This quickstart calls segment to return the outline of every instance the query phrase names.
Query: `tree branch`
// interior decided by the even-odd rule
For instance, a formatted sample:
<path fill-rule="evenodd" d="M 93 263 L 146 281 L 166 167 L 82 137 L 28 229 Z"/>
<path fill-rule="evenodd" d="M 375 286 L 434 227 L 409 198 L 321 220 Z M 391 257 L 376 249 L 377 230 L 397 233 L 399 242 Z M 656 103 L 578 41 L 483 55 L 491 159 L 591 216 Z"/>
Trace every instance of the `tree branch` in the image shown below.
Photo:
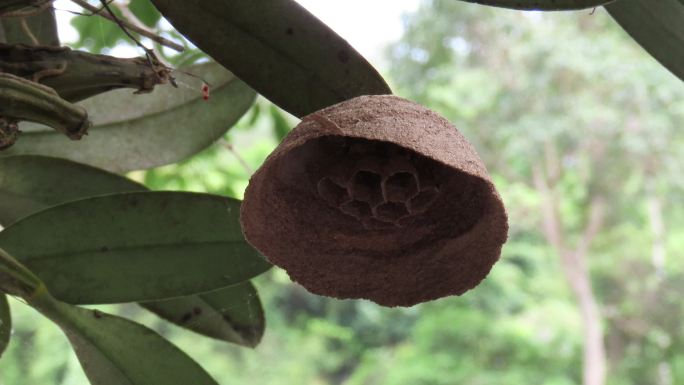
<path fill-rule="evenodd" d="M 553 200 L 553 193 L 547 182 L 545 173 L 539 165 L 533 165 L 532 171 L 533 173 L 533 183 L 536 189 L 542 197 L 542 203 L 543 231 L 548 241 L 554 248 L 560 252 L 565 249 L 560 223 Z"/>
<path fill-rule="evenodd" d="M 589 205 L 589 215 L 581 238 L 580 239 L 576 248 L 575 254 L 583 258 L 587 255 L 590 246 L 593 240 L 598 234 L 602 228 L 605 215 L 605 199 L 601 194 L 592 198 Z"/>
<path fill-rule="evenodd" d="M 184 47 L 179 44 L 162 37 L 128 22 L 114 17 L 110 14 L 106 12 L 101 12 L 101 9 L 90 4 L 83 0 L 70 0 L 73 2 L 92 13 L 124 26 L 124 30 L 127 29 L 146 37 L 162 45 L 180 52 L 184 52 Z"/>
<path fill-rule="evenodd" d="M 247 162 L 235 148 L 232 143 L 224 139 L 221 139 L 220 144 L 230 152 L 233 154 L 245 171 L 246 171 L 248 175 L 252 175 L 254 172 Z"/>

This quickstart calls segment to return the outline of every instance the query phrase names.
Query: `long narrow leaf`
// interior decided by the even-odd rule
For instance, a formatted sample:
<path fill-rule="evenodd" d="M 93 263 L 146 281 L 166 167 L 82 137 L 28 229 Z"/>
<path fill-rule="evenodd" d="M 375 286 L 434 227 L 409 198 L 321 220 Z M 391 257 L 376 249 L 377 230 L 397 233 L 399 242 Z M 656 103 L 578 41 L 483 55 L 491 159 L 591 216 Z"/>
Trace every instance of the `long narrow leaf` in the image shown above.
<path fill-rule="evenodd" d="M 0 245 L 17 258 L 42 279 L 56 298 L 71 303 L 113 303 L 163 299 L 211 291 L 245 281 L 266 271 L 271 265 L 244 240 L 239 223 L 240 201 L 206 194 L 167 192 L 133 192 L 85 199 L 56 206 L 22 219 L 0 232 Z"/>
<path fill-rule="evenodd" d="M 592 8 L 607 4 L 617 0 L 460 0 L 463 1 L 490 6 L 491 6 L 522 10 L 562 11 L 567 10 L 575 10 Z"/>
<path fill-rule="evenodd" d="M 143 191 L 145 187 L 124 177 L 85 165 L 62 159 L 49 157 L 25 155 L 0 158 L 0 225 L 7 226 L 20 218 L 54 205 L 91 196 L 109 194 L 114 192 Z"/>
<path fill-rule="evenodd" d="M 205 52 L 234 73 L 260 93 L 284 109 L 299 117 L 336 103 L 361 95 L 370 94 L 389 94 L 391 90 L 374 68 L 343 39 L 293 0 L 260 0 L 238 1 L 212 0 L 152 0 L 157 9 L 183 34 Z"/>
<path fill-rule="evenodd" d="M 116 172 L 123 172 L 140 169 L 146 169 L 177 162 L 193 155 L 216 141 L 246 112 L 253 103 L 256 95 L 248 86 L 214 62 L 185 69 L 191 76 L 182 72 L 174 73 L 180 88 L 174 88 L 170 85 L 157 86 L 151 94 L 133 95 L 131 90 L 116 90 L 92 98 L 80 103 L 87 110 L 94 125 L 89 131 L 89 135 L 78 141 L 72 141 L 41 126 L 31 125 L 19 125 L 25 131 L 13 147 L 0 153 L 0 157 L 21 154 L 45 155 L 69 159 Z M 200 77 L 211 84 L 211 97 L 204 101 L 201 90 L 203 82 Z"/>
<path fill-rule="evenodd" d="M 606 6 L 607 11 L 620 24 L 623 29 L 657 60 L 679 78 L 684 80 L 684 0 L 621 0 Z"/>
<path fill-rule="evenodd" d="M 684 80 L 684 2 L 680 0 L 622 0 L 606 6 L 608 12 L 628 34 L 657 60 L 679 78 Z"/>
<path fill-rule="evenodd" d="M 0 358 L 8 346 L 10 339 L 12 326 L 10 310 L 6 295 L 0 293 Z"/>
<path fill-rule="evenodd" d="M 152 330 L 128 320 L 94 310 L 88 310 L 60 302 L 52 298 L 47 294 L 42 294 L 41 298 L 28 302 L 61 327 L 69 339 L 84 370 L 92 385 L 219 385 L 216 381 L 190 357 Z"/>
<path fill-rule="evenodd" d="M 249 281 L 240 284 L 208 293 L 192 296 L 154 302 L 139 303 L 140 305 L 161 317 L 177 325 L 209 337 L 250 347 L 254 347 L 259 343 L 264 332 L 265 322 L 263 310 L 255 287 Z"/>
<path fill-rule="evenodd" d="M 90 196 L 129 191 L 144 191 L 145 187 L 122 176 L 70 161 L 57 158 L 37 156 L 14 156 L 0 159 L 0 224 L 6 226 L 15 220 L 51 206 Z M 254 346 L 258 344 L 263 333 L 265 324 L 263 312 L 257 292 L 251 283 L 247 282 L 209 293 L 158 302 L 145 302 L 143 306 L 170 321 L 201 334 L 246 346 Z M 192 322 L 188 321 L 188 317 L 192 317 Z"/>

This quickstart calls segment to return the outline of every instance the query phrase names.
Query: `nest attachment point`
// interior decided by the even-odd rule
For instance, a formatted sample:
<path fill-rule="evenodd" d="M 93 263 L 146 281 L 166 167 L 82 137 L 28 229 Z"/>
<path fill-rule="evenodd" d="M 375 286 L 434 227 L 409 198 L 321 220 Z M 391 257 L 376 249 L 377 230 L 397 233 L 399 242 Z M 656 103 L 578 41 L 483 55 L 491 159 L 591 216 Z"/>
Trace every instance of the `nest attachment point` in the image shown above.
<path fill-rule="evenodd" d="M 458 295 L 478 285 L 498 259 L 507 235 L 507 217 L 502 203 L 481 160 L 473 148 L 452 124 L 437 114 L 413 102 L 391 95 L 357 97 L 306 116 L 271 155 L 252 178 L 245 194 L 241 215 L 243 231 L 248 241 L 273 263 L 285 269 L 292 279 L 314 293 L 339 298 L 365 298 L 386 306 L 407 306 L 449 295 Z"/>

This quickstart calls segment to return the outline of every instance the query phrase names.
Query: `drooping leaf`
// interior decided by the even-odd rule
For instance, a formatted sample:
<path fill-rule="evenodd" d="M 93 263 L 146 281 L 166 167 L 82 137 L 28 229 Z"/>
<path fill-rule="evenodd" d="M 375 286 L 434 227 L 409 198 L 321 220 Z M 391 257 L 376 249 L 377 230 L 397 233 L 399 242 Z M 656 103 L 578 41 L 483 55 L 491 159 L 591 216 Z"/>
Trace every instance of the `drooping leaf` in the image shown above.
<path fill-rule="evenodd" d="M 8 345 L 10 340 L 12 326 L 10 310 L 6 295 L 0 293 L 0 358 Z"/>
<path fill-rule="evenodd" d="M 0 159 L 0 224 L 5 226 L 18 219 L 51 206 L 85 197 L 119 192 L 147 190 L 144 186 L 119 175 L 110 173 L 99 169 L 62 159 L 38 156 L 16 156 Z M 166 319 L 205 335 L 246 346 L 255 346 L 259 342 L 264 330 L 264 316 L 256 290 L 251 283 L 246 282 L 210 293 L 157 302 L 148 302 L 141 305 Z M 192 324 L 184 321 L 188 316 L 192 317 Z"/>
<path fill-rule="evenodd" d="M 264 313 L 256 289 L 251 282 L 245 282 L 230 287 L 203 294 L 160 301 L 140 303 L 140 305 L 172 323 L 209 337 L 250 347 L 256 346 L 260 341 L 264 331 L 265 325 Z"/>
<path fill-rule="evenodd" d="M 42 156 L 23 155 L 0 158 L 0 225 L 6 227 L 18 219 L 49 207 L 69 201 L 91 196 L 108 194 L 114 192 L 143 191 L 146 187 L 119 175 L 85 165 L 62 159 Z"/>
<path fill-rule="evenodd" d="M 17 221 L 0 233 L 0 245 L 17 258 L 43 280 L 55 297 L 66 302 L 78 304 L 113 303 L 163 299 L 211 291 L 248 280 L 266 271 L 271 265 L 244 240 L 239 221 L 240 202 L 233 199 L 206 194 L 171 192 L 132 192 L 84 199 L 53 207 Z"/>
<path fill-rule="evenodd" d="M 11 17 L 3 18 L 0 26 L 3 30 L 6 42 L 9 43 L 19 43 L 33 45 L 59 46 L 60 43 L 54 9 L 50 7 L 38 13 L 25 17 Z M 23 25 L 24 21 L 31 34 L 27 33 Z"/>
<path fill-rule="evenodd" d="M 490 6 L 522 10 L 532 10 L 553 11 L 574 10 L 592 8 L 604 5 L 615 1 L 617 0 L 460 0 L 467 2 Z"/>
<path fill-rule="evenodd" d="M 74 349 L 83 369 L 92 385 L 219 385 L 204 369 L 183 352 L 152 330 L 129 320 L 97 311 L 80 308 L 56 300 L 46 293 L 28 303 L 33 306 L 59 326 L 68 338 Z"/>
<path fill-rule="evenodd" d="M 606 6 L 608 12 L 629 35 L 633 38 L 660 63 L 681 79 L 684 80 L 684 0 L 621 0 Z"/>
<path fill-rule="evenodd" d="M 185 36 L 221 64 L 232 71 L 261 94 L 286 110 L 299 117 L 336 103 L 361 95 L 370 94 L 390 94 L 391 90 L 375 69 L 342 38 L 293 0 L 261 0 L 239 1 L 209 0 L 151 0 L 157 9 Z"/>
<path fill-rule="evenodd" d="M 130 90 L 117 90 L 91 98 L 79 104 L 86 108 L 94 124 L 90 129 L 88 136 L 77 142 L 67 140 L 41 126 L 29 125 L 20 125 L 24 132 L 14 147 L 0 154 L 0 156 L 24 154 L 46 155 L 68 159 L 116 172 L 151 168 L 180 161 L 204 149 L 219 138 L 247 111 L 254 101 L 256 93 L 229 72 L 213 62 L 184 69 L 191 76 L 179 71 L 174 72 L 180 88 L 176 89 L 169 85 L 157 86 L 152 93 L 134 96 Z M 205 101 L 201 92 L 202 81 L 199 76 L 211 84 L 211 97 Z"/>

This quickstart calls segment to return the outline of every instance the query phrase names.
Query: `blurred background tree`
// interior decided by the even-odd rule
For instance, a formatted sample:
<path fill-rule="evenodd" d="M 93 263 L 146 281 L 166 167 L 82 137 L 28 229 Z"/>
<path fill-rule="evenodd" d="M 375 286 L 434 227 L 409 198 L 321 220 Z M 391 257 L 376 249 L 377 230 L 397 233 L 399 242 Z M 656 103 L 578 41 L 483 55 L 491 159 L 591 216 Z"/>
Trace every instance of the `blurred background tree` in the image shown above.
<path fill-rule="evenodd" d="M 683 269 L 684 219 L 681 173 L 683 134 L 677 128 L 684 120 L 684 88 L 681 82 L 641 50 L 603 11 L 562 13 L 518 12 L 479 6 L 452 0 L 425 0 L 416 12 L 405 17 L 405 35 L 387 49 L 385 72 L 397 94 L 420 102 L 448 117 L 473 142 L 487 164 L 508 207 L 511 229 L 501 260 L 484 283 L 462 297 L 444 299 L 407 309 L 385 309 L 364 301 L 342 301 L 314 296 L 289 281 L 284 272 L 275 269 L 256 280 L 269 321 L 264 341 L 254 352 L 179 332 L 133 306 L 118 306 L 114 311 L 147 323 L 181 346 L 223 384 L 325 384 L 510 385 L 535 383 L 557 385 L 648 384 L 667 385 L 684 383 L 684 340 L 681 323 L 684 307 L 679 295 L 684 289 Z M 240 198 L 250 175 L 297 121 L 263 99 L 221 141 L 188 162 L 131 175 L 153 189 L 206 191 Z M 15 337 L 0 365 L 0 385 L 84 385 L 88 383 L 59 331 L 14 300 Z M 134 0 L 121 16 L 138 19 L 161 32 L 164 28 L 142 1 Z M 78 44 L 97 53 L 125 43 L 112 30 L 101 39 L 82 40 Z M 74 24 L 84 37 L 89 28 L 111 28 L 108 22 L 93 17 L 75 19 Z M 186 55 L 166 58 L 176 64 L 203 60 L 197 51 L 189 50 Z"/>

